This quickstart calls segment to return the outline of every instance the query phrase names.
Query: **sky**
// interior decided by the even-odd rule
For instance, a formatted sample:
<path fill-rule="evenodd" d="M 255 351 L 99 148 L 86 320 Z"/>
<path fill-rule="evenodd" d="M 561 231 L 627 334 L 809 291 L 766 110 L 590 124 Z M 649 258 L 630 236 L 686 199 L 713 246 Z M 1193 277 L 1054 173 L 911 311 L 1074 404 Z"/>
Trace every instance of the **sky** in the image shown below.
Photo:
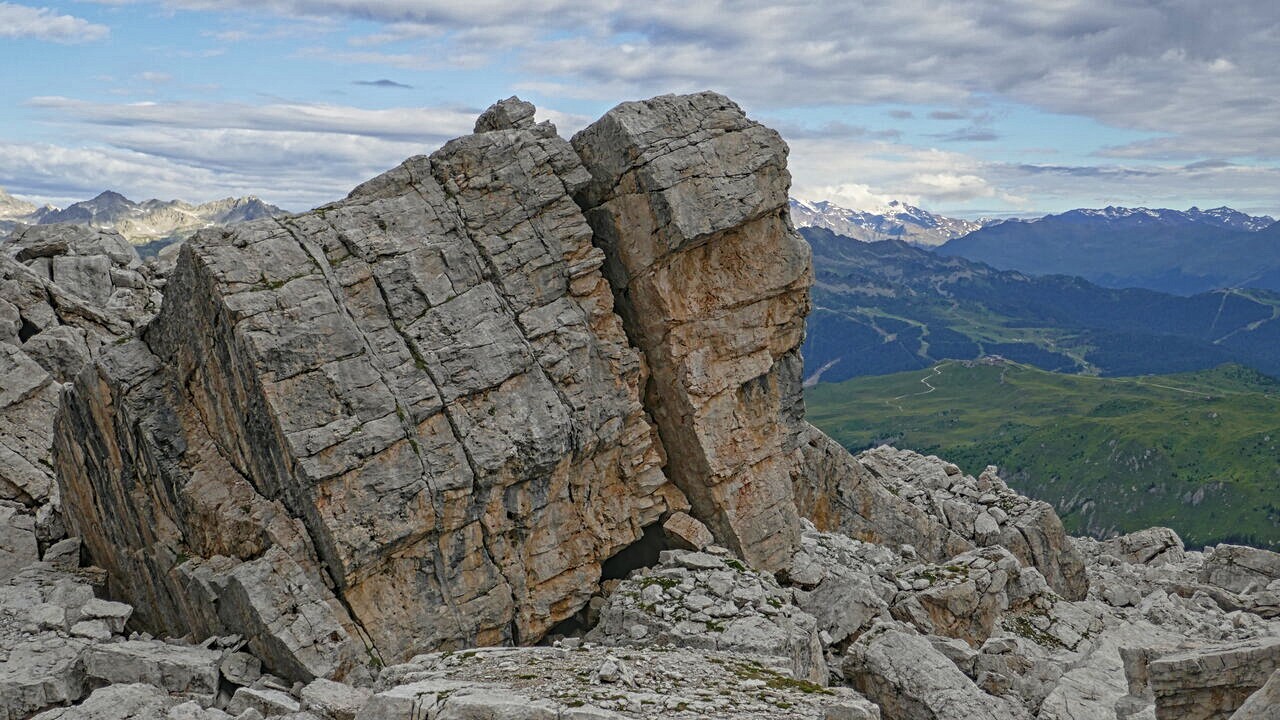
<path fill-rule="evenodd" d="M 1272 0 L 917 0 L 822 2 L 727 0 L 100 0 L 34 3 L 0 1 L 0 186 L 19 197 L 63 206 L 110 188 L 131 197 L 201 201 L 252 194 L 295 212 L 341 198 L 356 184 L 470 130 L 476 115 L 494 101 L 515 94 L 531 102 L 568 137 L 619 102 L 667 93 L 713 89 L 732 97 L 754 118 L 777 129 L 789 143 L 794 196 L 868 208 L 895 198 L 958 217 L 1037 215 L 1080 207 L 1115 205 L 1180 208 L 1222 206 L 1280 216 L 1280 4 Z"/>

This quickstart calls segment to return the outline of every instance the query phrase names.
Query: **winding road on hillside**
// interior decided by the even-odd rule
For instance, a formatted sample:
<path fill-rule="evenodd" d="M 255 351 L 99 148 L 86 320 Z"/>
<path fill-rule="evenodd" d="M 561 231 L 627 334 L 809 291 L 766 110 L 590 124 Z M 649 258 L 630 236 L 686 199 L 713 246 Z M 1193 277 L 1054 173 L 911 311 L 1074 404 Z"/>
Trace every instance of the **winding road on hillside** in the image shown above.
<path fill-rule="evenodd" d="M 936 389 L 929 381 L 934 378 L 942 375 L 942 368 L 951 363 L 945 362 L 933 367 L 931 373 L 920 380 L 920 381 L 927 389 L 921 392 L 905 394 L 886 400 L 886 404 L 894 405 L 900 411 L 905 410 L 897 401 L 905 398 L 926 395 L 935 391 Z"/>

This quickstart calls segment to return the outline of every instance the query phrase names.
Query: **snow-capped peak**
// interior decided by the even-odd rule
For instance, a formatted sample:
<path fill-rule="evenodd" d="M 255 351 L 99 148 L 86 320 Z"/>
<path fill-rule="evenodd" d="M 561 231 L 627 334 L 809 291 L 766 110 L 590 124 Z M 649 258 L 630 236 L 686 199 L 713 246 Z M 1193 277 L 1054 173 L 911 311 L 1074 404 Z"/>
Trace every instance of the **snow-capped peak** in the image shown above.
<path fill-rule="evenodd" d="M 28 203 L 23 204 L 0 191 L 0 233 L 5 232 L 15 224 L 75 223 L 97 228 L 115 230 L 133 242 L 144 243 L 152 240 L 187 236 L 202 228 L 227 225 L 282 214 L 283 210 L 267 204 L 255 197 L 227 198 L 202 204 L 194 204 L 178 200 L 165 201 L 154 199 L 137 203 L 114 191 L 105 191 L 92 199 L 73 204 L 62 210 L 50 207 L 41 210 Z"/>
<path fill-rule="evenodd" d="M 1099 209 L 1081 209 L 1069 211 L 1053 217 L 1098 219 L 1109 221 L 1122 221 L 1143 223 L 1154 222 L 1171 225 L 1188 224 L 1200 224 L 1253 232 L 1269 227 L 1276 221 L 1268 216 L 1254 216 L 1226 207 L 1203 210 L 1193 206 L 1186 211 L 1159 208 L 1107 206 Z"/>

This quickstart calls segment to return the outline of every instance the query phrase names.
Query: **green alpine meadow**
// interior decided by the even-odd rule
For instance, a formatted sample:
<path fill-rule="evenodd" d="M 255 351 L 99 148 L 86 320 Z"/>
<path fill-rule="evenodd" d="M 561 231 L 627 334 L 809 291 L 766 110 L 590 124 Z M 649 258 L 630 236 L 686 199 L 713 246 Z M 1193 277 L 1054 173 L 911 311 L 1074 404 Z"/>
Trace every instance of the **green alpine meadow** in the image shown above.
<path fill-rule="evenodd" d="M 1280 381 L 1233 363 L 1193 373 L 1104 378 L 1053 373 L 999 358 L 940 362 L 928 369 L 814 385 L 805 391 L 810 421 L 853 451 L 886 444 L 938 455 L 975 474 L 991 463 L 1016 490 L 1053 504 L 1070 533 L 1105 536 L 1160 524 L 1174 528 L 1190 548 L 1225 542 L 1276 548 L 1280 541 Z"/>

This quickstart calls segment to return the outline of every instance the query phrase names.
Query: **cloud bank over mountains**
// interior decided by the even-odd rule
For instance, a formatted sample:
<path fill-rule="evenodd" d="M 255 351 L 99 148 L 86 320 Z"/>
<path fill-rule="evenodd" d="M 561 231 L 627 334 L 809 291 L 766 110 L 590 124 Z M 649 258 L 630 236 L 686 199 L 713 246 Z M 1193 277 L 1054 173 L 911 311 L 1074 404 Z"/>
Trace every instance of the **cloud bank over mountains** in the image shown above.
<path fill-rule="evenodd" d="M 362 69 L 360 78 L 341 84 L 403 107 L 422 89 L 442 99 L 456 86 L 457 107 L 436 102 L 428 109 L 344 104 L 342 95 L 192 101 L 162 96 L 142 103 L 59 93 L 22 98 L 28 112 L 124 163 L 176 164 L 226 180 L 265 164 L 305 175 L 328 163 L 334 189 L 384 167 L 467 129 L 482 100 L 473 88 L 489 85 L 533 97 L 542 107 L 562 109 L 562 130 L 624 98 L 715 88 L 782 130 L 792 145 L 797 189 L 811 196 L 849 186 L 932 206 L 1033 211 L 1100 200 L 1144 204 L 1226 201 L 1254 210 L 1273 210 L 1280 187 L 1280 7 L 1266 0 L 1056 0 L 905 0 L 896 3 L 728 0 L 576 3 L 558 0 L 444 2 L 440 0 L 112 0 L 74 5 L 84 16 L 0 2 L 0 34 L 59 42 L 117 42 L 112 19 L 192 16 L 215 24 L 221 57 L 263 51 L 254 38 L 273 34 L 291 61 Z M 297 207 L 326 192 L 270 183 L 293 196 L 272 198 Z M 14 161 L 0 160 L 0 181 L 17 188 Z M 220 158 L 201 144 L 224 142 L 228 154 Z"/>

